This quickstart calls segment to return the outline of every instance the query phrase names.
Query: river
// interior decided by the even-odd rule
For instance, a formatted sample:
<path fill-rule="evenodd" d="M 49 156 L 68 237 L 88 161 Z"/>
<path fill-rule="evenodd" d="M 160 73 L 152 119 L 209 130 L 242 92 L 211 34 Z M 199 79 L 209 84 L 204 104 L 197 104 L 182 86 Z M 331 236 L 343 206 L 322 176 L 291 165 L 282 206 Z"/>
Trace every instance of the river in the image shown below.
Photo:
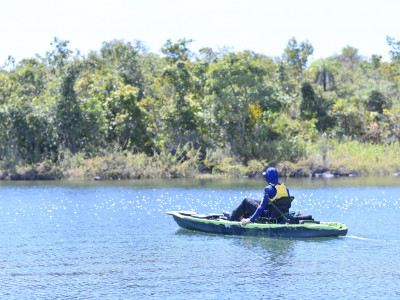
<path fill-rule="evenodd" d="M 332 238 L 293 239 L 229 236 L 202 233 L 181 229 L 165 212 L 171 210 L 194 210 L 200 213 L 220 212 L 224 209 L 230 210 L 245 197 L 260 198 L 266 181 L 253 179 L 104 181 L 96 182 L 0 182 L 0 295 L 2 299 L 238 299 L 246 297 L 254 299 L 400 299 L 400 236 L 400 177 L 374 178 L 355 178 L 309 179 L 284 179 L 295 199 L 291 210 L 313 215 L 316 220 L 342 222 L 350 228 L 347 236 Z"/>

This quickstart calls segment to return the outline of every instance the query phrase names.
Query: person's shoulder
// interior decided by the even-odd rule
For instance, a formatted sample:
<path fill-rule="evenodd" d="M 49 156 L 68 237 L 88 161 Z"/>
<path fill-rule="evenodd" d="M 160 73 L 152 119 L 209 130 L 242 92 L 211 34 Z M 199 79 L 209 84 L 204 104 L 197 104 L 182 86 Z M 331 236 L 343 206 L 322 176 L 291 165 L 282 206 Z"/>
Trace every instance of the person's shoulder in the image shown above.
<path fill-rule="evenodd" d="M 276 189 L 271 185 L 267 185 L 264 190 L 266 191 L 270 191 Z"/>

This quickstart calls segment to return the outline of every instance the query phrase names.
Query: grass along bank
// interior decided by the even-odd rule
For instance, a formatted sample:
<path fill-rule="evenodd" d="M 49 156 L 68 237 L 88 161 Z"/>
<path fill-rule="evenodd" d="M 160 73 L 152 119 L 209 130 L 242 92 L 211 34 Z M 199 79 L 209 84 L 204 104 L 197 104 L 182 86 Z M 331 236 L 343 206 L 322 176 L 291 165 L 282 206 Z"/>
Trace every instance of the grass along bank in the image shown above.
<path fill-rule="evenodd" d="M 396 142 L 389 144 L 380 144 L 364 143 L 349 140 L 341 142 L 331 139 L 321 138 L 320 142 L 307 145 L 307 152 L 306 156 L 295 163 L 285 162 L 278 164 L 278 168 L 283 176 L 306 176 L 327 173 L 335 174 L 340 176 L 353 175 L 359 175 L 363 176 L 372 175 L 383 176 L 395 174 L 400 172 L 400 144 Z"/>
<path fill-rule="evenodd" d="M 218 177 L 259 177 L 268 161 L 264 160 L 251 160 L 245 165 L 241 163 L 227 151 L 220 149 L 215 151 L 207 150 L 206 154 L 202 156 L 200 150 L 186 146 L 176 148 L 175 153 L 163 151 L 153 156 L 148 156 L 142 153 L 136 154 L 125 152 L 115 152 L 87 159 L 82 153 L 65 155 L 61 161 L 57 164 L 47 161 L 30 165 L 18 165 L 6 169 L 0 168 L 0 179 L 5 180 L 57 180 L 61 179 L 88 180 L 98 179 L 113 180 L 139 179 Z M 322 138 L 320 142 L 307 145 L 305 156 L 296 162 L 280 162 L 276 166 L 282 176 L 307 176 L 328 173 L 343 176 L 352 174 L 363 175 L 389 175 L 400 172 L 400 146 L 398 142 L 390 144 L 369 144 L 352 141 L 339 142 Z"/>

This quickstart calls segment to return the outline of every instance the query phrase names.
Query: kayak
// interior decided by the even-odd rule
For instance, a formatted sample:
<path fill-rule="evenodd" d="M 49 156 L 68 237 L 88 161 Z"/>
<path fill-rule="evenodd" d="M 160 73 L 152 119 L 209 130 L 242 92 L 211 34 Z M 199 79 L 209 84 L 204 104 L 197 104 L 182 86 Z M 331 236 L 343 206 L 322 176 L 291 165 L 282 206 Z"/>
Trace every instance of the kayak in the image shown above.
<path fill-rule="evenodd" d="M 307 238 L 314 237 L 326 237 L 345 236 L 348 231 L 347 226 L 341 223 L 335 222 L 321 222 L 308 219 L 298 221 L 298 224 L 293 224 L 288 220 L 284 223 L 271 223 L 261 221 L 242 226 L 240 222 L 236 221 L 229 221 L 223 214 L 197 214 L 196 212 L 182 211 L 170 211 L 166 213 L 172 215 L 177 224 L 181 227 L 186 229 L 211 233 L 230 235 L 243 235 L 252 236 L 275 237 Z"/>

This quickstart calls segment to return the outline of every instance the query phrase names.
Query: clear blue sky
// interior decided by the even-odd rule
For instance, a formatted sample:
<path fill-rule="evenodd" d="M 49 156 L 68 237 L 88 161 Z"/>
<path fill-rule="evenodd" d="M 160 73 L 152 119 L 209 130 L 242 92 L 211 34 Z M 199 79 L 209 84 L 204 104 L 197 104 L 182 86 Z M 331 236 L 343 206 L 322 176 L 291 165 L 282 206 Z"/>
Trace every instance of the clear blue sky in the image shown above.
<path fill-rule="evenodd" d="M 55 37 L 70 41 L 70 48 L 79 50 L 84 54 L 91 50 L 100 50 L 102 42 L 117 39 L 128 41 L 141 40 L 156 54 L 168 39 L 175 41 L 181 38 L 193 39 L 190 49 L 195 51 L 203 47 L 210 47 L 216 50 L 225 47 L 238 51 L 247 49 L 273 57 L 281 55 L 289 39 L 294 36 L 298 42 L 307 40 L 314 46 L 314 54 L 310 61 L 340 53 L 345 46 L 356 47 L 361 55 L 369 57 L 373 54 L 382 55 L 385 61 L 389 59 L 386 36 L 389 35 L 400 41 L 400 0 L 339 0 L 333 1 L 309 0 L 141 0 L 0 0 L 0 67 L 10 54 L 18 61 L 24 58 L 30 58 L 38 54 L 42 56 L 51 48 L 50 44 Z"/>

